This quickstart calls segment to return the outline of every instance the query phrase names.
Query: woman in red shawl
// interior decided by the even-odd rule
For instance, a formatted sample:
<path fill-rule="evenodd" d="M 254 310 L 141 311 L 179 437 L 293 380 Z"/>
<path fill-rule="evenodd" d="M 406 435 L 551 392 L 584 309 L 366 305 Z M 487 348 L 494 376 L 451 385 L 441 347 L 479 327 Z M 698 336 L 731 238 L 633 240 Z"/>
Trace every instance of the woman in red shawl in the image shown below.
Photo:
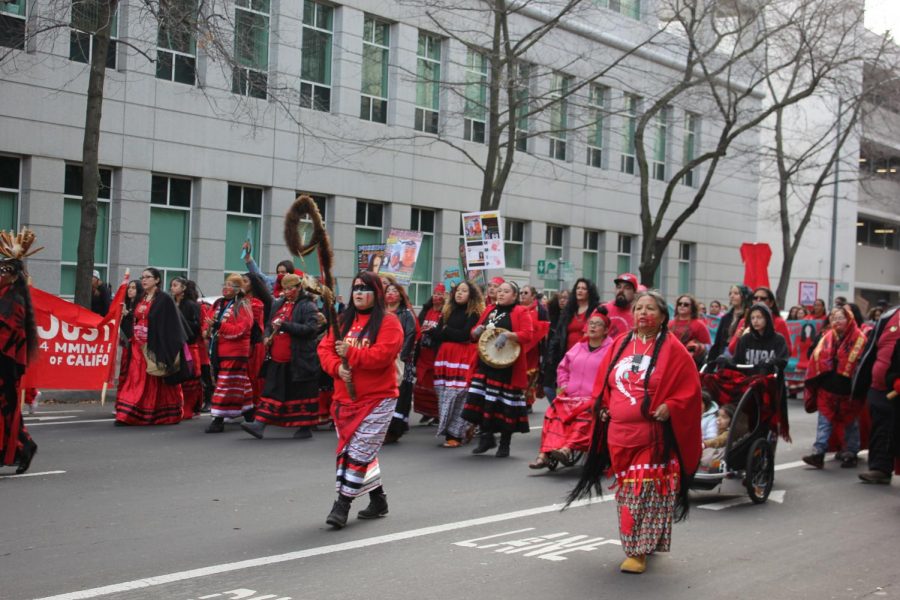
<path fill-rule="evenodd" d="M 22 418 L 18 384 L 30 360 L 36 355 L 38 347 L 38 337 L 33 309 L 23 259 L 33 253 L 29 249 L 34 240 L 34 234 L 26 229 L 19 234 L 3 232 L 3 239 L 0 245 L 0 387 L 0 466 L 17 465 L 16 474 L 22 474 L 27 471 L 37 450 L 37 445 L 28 433 Z M 12 241 L 19 242 L 14 244 L 6 243 Z"/>
<path fill-rule="evenodd" d="M 853 468 L 857 466 L 857 454 L 860 448 L 859 416 L 864 406 L 864 398 L 852 398 L 851 393 L 852 379 L 860 362 L 866 342 L 866 337 L 858 327 L 850 307 L 845 305 L 832 310 L 830 317 L 830 326 L 821 337 L 811 356 L 806 375 L 804 393 L 817 408 L 819 414 L 815 441 L 812 454 L 803 457 L 804 462 L 818 469 L 823 468 L 825 454 L 828 448 L 828 442 L 834 428 L 842 426 L 844 434 L 844 450 L 840 455 L 842 468 Z"/>
<path fill-rule="evenodd" d="M 601 478 L 606 470 L 614 476 L 621 542 L 627 558 L 619 567 L 623 572 L 642 573 L 646 568 L 646 556 L 654 552 L 664 552 L 670 549 L 672 523 L 687 513 L 687 491 L 701 454 L 700 422 L 702 407 L 699 375 L 691 355 L 667 330 L 668 314 L 666 301 L 658 292 L 650 291 L 638 295 L 633 308 L 635 330 L 620 335 L 600 366 L 593 393 L 597 399 L 591 445 L 581 479 L 568 498 L 569 503 L 601 490 Z"/>
<path fill-rule="evenodd" d="M 369 493 L 370 505 L 358 513 L 360 519 L 372 519 L 387 516 L 388 506 L 381 480 L 378 453 L 383 443 L 393 416 L 399 392 L 394 365 L 404 342 L 404 331 L 397 316 L 386 310 L 382 283 L 376 274 L 363 270 L 353 280 L 352 301 L 340 316 L 341 339 L 336 341 L 331 328 L 317 348 L 322 370 L 334 378 L 332 414 L 338 436 L 336 483 L 338 496 L 325 522 L 333 528 L 340 529 L 346 525 L 351 503 L 358 496 Z M 355 395 L 351 395 L 347 383 L 352 383 Z"/>
<path fill-rule="evenodd" d="M 417 347 L 415 369 L 415 382 L 413 392 L 413 407 L 415 412 L 422 415 L 420 423 L 429 423 L 435 426 L 439 421 L 438 399 L 434 383 L 435 361 L 439 345 L 432 335 L 434 329 L 438 326 L 445 303 L 446 286 L 439 284 L 434 287 L 432 295 L 419 312 L 418 318 L 421 334 Z"/>
<path fill-rule="evenodd" d="M 249 301 L 253 316 L 253 325 L 251 329 L 251 347 L 248 362 L 248 374 L 252 387 L 254 408 L 260 404 L 262 391 L 265 385 L 265 377 L 261 375 L 262 367 L 266 354 L 266 349 L 263 343 L 266 326 L 270 319 L 273 300 L 265 281 L 260 275 L 249 272 L 242 275 L 242 288 L 246 297 Z"/>
<path fill-rule="evenodd" d="M 156 268 L 148 267 L 142 271 L 140 282 L 144 293 L 134 309 L 133 339 L 131 344 L 127 375 L 117 394 L 115 426 L 179 424 L 183 416 L 183 394 L 180 384 L 169 384 L 164 376 L 149 374 L 144 350 L 154 357 L 156 362 L 170 371 L 174 368 L 186 340 L 177 307 L 172 298 L 160 289 L 162 275 Z"/>

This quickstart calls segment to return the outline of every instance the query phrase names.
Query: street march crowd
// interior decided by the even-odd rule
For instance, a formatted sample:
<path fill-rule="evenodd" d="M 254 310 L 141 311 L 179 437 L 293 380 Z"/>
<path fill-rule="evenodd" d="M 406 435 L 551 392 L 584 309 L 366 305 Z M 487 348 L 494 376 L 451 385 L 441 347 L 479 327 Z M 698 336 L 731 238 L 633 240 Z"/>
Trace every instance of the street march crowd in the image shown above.
<path fill-rule="evenodd" d="M 636 276 L 625 272 L 615 279 L 615 296 L 603 302 L 593 281 L 581 277 L 570 290 L 543 297 L 534 287 L 496 276 L 482 287 L 470 280 L 437 286 L 417 315 L 403 286 L 392 276 L 364 270 L 355 275 L 348 304 L 336 298 L 336 322 L 329 319 L 330 292 L 288 260 L 278 263 L 274 275 L 265 275 L 246 251 L 247 272 L 227 275 L 217 300 L 205 303 L 194 282 L 176 277 L 165 290 L 161 272 L 149 267 L 127 284 L 122 313 L 115 426 L 171 425 L 211 412 L 206 434 L 223 434 L 229 423 L 262 440 L 270 427 L 292 428 L 299 440 L 333 428 L 336 433 L 336 498 L 325 522 L 337 530 L 347 525 L 352 501 L 368 493 L 368 505 L 356 514 L 361 520 L 387 516 L 388 505 L 378 457 L 382 444 L 399 442 L 413 421 L 434 426 L 439 443 L 450 453 L 471 444 L 471 453 L 509 457 L 513 434 L 529 433 L 529 414 L 536 401 L 547 401 L 539 453 L 528 466 L 536 470 L 584 465 L 568 502 L 599 492 L 602 477 L 612 476 L 626 573 L 643 573 L 648 555 L 670 550 L 672 524 L 687 514 L 687 491 L 696 472 L 716 469 L 729 429 L 742 426 L 732 404 L 701 386 L 701 371 L 741 366 L 784 369 L 793 353 L 791 335 L 771 289 L 732 285 L 727 300 L 702 306 L 690 293 L 676 296 L 671 310 L 664 295 L 640 285 Z M 805 409 L 819 412 L 814 448 L 803 460 L 815 468 L 824 468 L 826 452 L 835 451 L 841 467 L 856 468 L 859 449 L 868 444 L 868 469 L 858 475 L 865 484 L 889 484 L 899 465 L 900 417 L 894 398 L 900 390 L 900 310 L 881 306 L 864 317 L 857 306 L 839 297 L 829 310 L 820 299 L 811 307 L 793 307 L 789 318 L 813 325 L 802 381 Z M 0 378 L 2 382 L 1 463 L 26 473 L 38 449 L 23 423 L 21 396 L 32 402 L 37 390 L 20 388 L 19 382 L 37 351 L 37 333 L 24 259 L 33 253 L 33 233 L 0 233 Z M 101 310 L 109 309 L 108 288 L 95 284 Z M 790 440 L 786 411 L 777 432 Z M 716 316 L 714 336 L 704 316 Z"/>

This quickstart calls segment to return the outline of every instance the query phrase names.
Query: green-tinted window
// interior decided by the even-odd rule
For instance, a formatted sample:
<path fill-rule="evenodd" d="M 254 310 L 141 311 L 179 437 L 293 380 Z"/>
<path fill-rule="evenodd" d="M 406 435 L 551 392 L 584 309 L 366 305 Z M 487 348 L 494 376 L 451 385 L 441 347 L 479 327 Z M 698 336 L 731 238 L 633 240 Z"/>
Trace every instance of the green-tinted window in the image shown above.
<path fill-rule="evenodd" d="M 305 0 L 301 52 L 301 74 L 300 107 L 326 111 L 330 111 L 332 54 L 333 8 L 310 0 Z"/>
<path fill-rule="evenodd" d="M 692 277 L 693 253 L 694 244 L 680 243 L 679 248 L 678 277 L 678 293 L 680 294 L 693 292 Z"/>
<path fill-rule="evenodd" d="M 433 280 L 434 236 L 436 211 L 425 209 L 413 208 L 411 216 L 411 229 L 423 232 L 423 238 L 409 288 L 410 297 L 413 304 L 420 306 L 430 298 Z"/>
<path fill-rule="evenodd" d="M 683 164 L 687 165 L 696 158 L 696 147 L 700 116 L 692 113 L 686 113 L 684 120 Z M 683 177 L 682 182 L 684 185 L 695 186 L 695 169 L 690 169 Z"/>
<path fill-rule="evenodd" d="M 557 271 L 548 278 L 544 280 L 544 288 L 551 290 L 559 289 L 559 277 L 562 271 L 562 266 L 559 261 L 563 258 L 563 226 L 548 225 L 546 229 L 544 259 L 548 261 L 554 261 L 557 265 Z"/>
<path fill-rule="evenodd" d="M 607 89 L 602 86 L 594 85 L 591 89 L 590 103 L 591 113 L 591 123 L 588 134 L 588 144 L 593 147 L 598 149 L 603 147 L 603 125 L 604 109 L 606 102 Z"/>
<path fill-rule="evenodd" d="M 225 272 L 243 272 L 247 269 L 241 257 L 241 246 L 249 238 L 254 249 L 260 248 L 260 240 L 262 205 L 262 194 L 263 190 L 259 188 L 230 184 L 228 190 L 224 268 Z M 259 251 L 255 250 L 258 257 Z"/>
<path fill-rule="evenodd" d="M 505 219 L 505 225 L 504 250 L 506 267 L 512 269 L 522 269 L 524 264 L 524 222 L 510 219 Z"/>
<path fill-rule="evenodd" d="M 379 20 L 367 14 L 364 20 L 360 118 L 366 120 L 383 123 L 387 123 L 388 101 L 388 78 L 390 35 L 390 24 Z"/>
<path fill-rule="evenodd" d="M 621 234 L 618 235 L 617 257 L 617 274 L 632 272 L 632 259 L 633 251 L 632 247 L 633 241 L 633 236 Z"/>
<path fill-rule="evenodd" d="M 20 159 L 12 157 L 0 156 L 0 229 L 17 230 L 19 196 L 20 192 Z"/>
<path fill-rule="evenodd" d="M 356 245 L 364 245 L 379 244 L 383 243 L 382 234 L 381 230 L 366 229 L 357 227 L 356 230 Z"/>
<path fill-rule="evenodd" d="M 161 270 L 166 284 L 174 277 L 186 275 L 188 269 L 190 236 L 191 180 L 154 175 L 152 179 L 149 260 L 149 265 Z"/>
<path fill-rule="evenodd" d="M 524 63 L 517 64 L 517 79 L 515 83 L 516 90 L 515 94 L 516 100 L 516 149 L 520 151 L 526 152 L 528 148 L 528 141 L 529 119 L 528 114 L 530 110 L 530 89 L 531 65 Z"/>
<path fill-rule="evenodd" d="M 238 8 L 235 15 L 235 60 L 240 66 L 260 70 L 268 70 L 268 34 L 269 16 Z"/>
<path fill-rule="evenodd" d="M 93 0 L 76 0 L 72 2 L 69 58 L 75 61 L 89 64 L 91 60 L 93 33 L 101 27 L 100 18 L 98 11 L 98 3 Z M 116 69 L 118 26 L 118 11 L 117 8 L 110 19 L 110 39 L 107 56 L 106 67 Z"/>
<path fill-rule="evenodd" d="M 0 13 L 4 13 L 24 17 L 26 16 L 26 4 L 25 0 L 10 0 L 12 1 L 0 2 Z"/>
<path fill-rule="evenodd" d="M 567 146 L 566 142 L 568 122 L 568 92 L 572 79 L 560 73 L 554 73 L 552 77 L 550 95 L 552 103 L 550 107 L 550 129 L 548 133 L 550 140 L 550 157 L 560 160 L 567 160 Z"/>
<path fill-rule="evenodd" d="M 62 242 L 61 255 L 61 295 L 70 296 L 74 294 L 75 280 L 75 266 L 77 262 L 77 251 L 81 222 L 82 168 L 78 165 L 66 165 L 65 169 Z M 105 277 L 108 264 L 111 189 L 112 171 L 101 167 L 97 207 L 97 224 L 94 251 L 94 267 Z"/>
<path fill-rule="evenodd" d="M 477 120 L 484 121 L 486 112 L 486 86 L 488 66 L 487 59 L 484 54 L 468 49 L 467 54 L 467 62 L 465 74 L 466 83 L 465 90 L 465 103 L 464 112 L 465 116 Z"/>
<path fill-rule="evenodd" d="M 440 38 L 419 31 L 417 59 L 416 106 L 415 129 L 431 133 L 437 133 L 440 104 L 441 54 L 441 42 Z"/>
<path fill-rule="evenodd" d="M 599 278 L 599 267 L 600 231 L 585 230 L 584 235 L 582 263 L 583 267 L 583 277 L 593 282 L 597 282 Z"/>

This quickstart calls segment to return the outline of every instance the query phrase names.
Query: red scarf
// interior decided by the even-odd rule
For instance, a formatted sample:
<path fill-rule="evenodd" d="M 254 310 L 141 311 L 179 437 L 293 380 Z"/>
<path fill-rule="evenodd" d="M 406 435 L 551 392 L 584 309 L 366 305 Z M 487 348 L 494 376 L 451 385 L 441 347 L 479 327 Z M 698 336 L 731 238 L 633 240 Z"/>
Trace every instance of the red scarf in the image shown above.
<path fill-rule="evenodd" d="M 839 338 L 833 328 L 826 330 L 812 354 L 807 369 L 806 378 L 807 382 L 829 372 L 834 372 L 841 376 L 852 378 L 860 361 L 866 342 L 866 337 L 856 323 L 851 311 L 844 306 L 843 310 L 848 322 L 847 328 L 843 336 Z"/>

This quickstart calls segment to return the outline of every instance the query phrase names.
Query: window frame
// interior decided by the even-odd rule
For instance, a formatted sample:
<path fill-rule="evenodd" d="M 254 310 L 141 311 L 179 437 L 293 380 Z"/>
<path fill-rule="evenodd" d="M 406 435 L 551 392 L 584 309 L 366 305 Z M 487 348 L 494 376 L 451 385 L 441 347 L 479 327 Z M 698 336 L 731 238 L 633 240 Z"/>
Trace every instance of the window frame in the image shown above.
<path fill-rule="evenodd" d="M 157 55 L 157 62 L 155 73 L 157 79 L 194 86 L 197 82 L 197 42 L 193 30 L 190 35 L 190 52 L 167 47 L 162 42 L 161 37 L 163 33 L 162 19 L 158 22 L 156 51 Z M 189 64 L 192 77 L 190 82 L 177 79 L 179 59 L 184 64 Z M 191 13 L 192 17 L 196 17 L 199 10 L 194 0 Z M 163 61 L 162 55 L 172 55 L 167 64 Z M 167 67 L 168 75 L 162 76 L 162 67 Z M 162 2 L 159 7 L 162 11 Z"/>
<path fill-rule="evenodd" d="M 616 254 L 617 260 L 617 274 L 628 273 L 633 272 L 634 246 L 635 235 L 624 233 L 618 233 Z M 623 268 L 622 261 L 627 259 L 627 268 Z M 627 250 L 622 248 L 626 245 L 628 246 Z"/>
<path fill-rule="evenodd" d="M 597 168 L 603 168 L 604 126 L 606 107 L 608 101 L 609 87 L 599 84 L 593 84 L 590 89 L 590 94 L 588 102 L 588 107 L 592 118 L 587 143 L 587 165 Z"/>
<path fill-rule="evenodd" d="M 357 199 L 356 212 L 357 212 L 355 221 L 354 238 L 355 243 L 354 251 L 359 244 L 359 231 L 378 231 L 380 235 L 376 244 L 383 244 L 385 240 L 384 237 L 384 216 L 386 204 L 379 202 L 369 200 Z M 380 219 L 381 224 L 377 226 L 370 224 L 371 206 L 376 206 L 380 207 L 381 214 Z M 365 209 L 364 223 L 359 223 L 358 219 L 360 204 L 364 205 Z"/>
<path fill-rule="evenodd" d="M 545 231 L 544 259 L 556 261 L 558 266 L 556 278 L 550 279 L 543 279 L 543 289 L 551 291 L 558 291 L 561 287 L 563 269 L 562 264 L 565 260 L 565 244 L 566 226 L 555 224 L 547 224 Z"/>
<path fill-rule="evenodd" d="M 528 143 L 529 139 L 530 120 L 528 116 L 531 105 L 531 84 L 534 74 L 532 70 L 533 64 L 526 62 L 519 62 L 516 66 L 517 81 L 516 82 L 516 95 L 517 99 L 516 114 L 516 135 L 515 146 L 517 151 L 529 153 Z"/>
<path fill-rule="evenodd" d="M 678 267 L 678 294 L 692 293 L 696 258 L 695 253 L 696 244 L 689 242 L 679 242 Z M 661 268 L 656 271 L 661 271 Z"/>
<path fill-rule="evenodd" d="M 549 109 L 550 113 L 548 134 L 549 142 L 549 155 L 552 159 L 564 161 L 568 160 L 567 145 L 567 132 L 569 116 L 569 108 L 568 97 L 570 85 L 574 82 L 574 77 L 556 71 L 551 74 L 551 87 L 549 93 L 552 103 Z"/>
<path fill-rule="evenodd" d="M 98 204 L 102 203 L 107 205 L 106 249 L 105 261 L 98 262 L 95 256 L 94 268 L 104 274 L 104 279 L 108 279 L 109 268 L 110 264 L 109 260 L 112 229 L 112 205 L 113 195 L 112 191 L 114 186 L 116 173 L 114 169 L 100 166 L 99 170 L 101 174 L 97 200 Z M 100 195 L 103 191 L 102 176 L 103 171 L 109 172 L 109 197 L 105 198 Z M 77 258 L 73 261 L 66 261 L 61 255 L 60 264 L 60 286 L 63 280 L 62 275 L 64 267 L 77 267 Z M 63 206 L 67 200 L 81 202 L 84 196 L 67 193 L 64 185 L 63 196 Z M 83 178 L 83 165 L 76 163 L 66 163 L 64 168 L 75 167 L 82 169 Z M 60 296 L 67 299 L 74 297 L 74 289 L 72 294 L 62 294 L 62 288 Z M 66 228 L 64 222 L 62 230 Z M 97 234 L 101 233 L 98 228 Z"/>
<path fill-rule="evenodd" d="M 172 277 L 182 276 L 188 279 L 190 274 L 193 206 L 194 196 L 194 182 L 191 178 L 175 176 L 157 173 L 152 173 L 151 180 L 158 178 L 166 180 L 166 204 L 160 204 L 153 202 L 152 192 L 153 188 L 151 184 L 151 221 L 153 210 L 162 211 L 169 210 L 182 212 L 187 214 L 187 226 L 185 244 L 185 264 L 184 268 L 162 266 L 155 264 L 149 264 L 162 273 L 162 279 L 167 289 Z M 174 205 L 171 204 L 172 192 L 172 180 L 185 181 L 189 183 L 189 203 L 187 207 Z M 148 245 L 148 260 L 150 255 L 149 246 L 153 243 L 151 238 Z"/>
<path fill-rule="evenodd" d="M 523 269 L 526 263 L 525 250 L 525 221 L 517 219 L 504 218 L 504 250 L 506 261 L 506 267 L 513 269 Z M 510 260 L 511 255 L 509 246 L 515 246 L 520 249 L 520 255 L 521 259 L 518 265 L 512 264 Z"/>
<path fill-rule="evenodd" d="M 258 240 L 253 240 L 253 248 L 258 261 L 261 257 L 261 246 L 264 239 L 264 221 L 263 216 L 265 212 L 265 188 L 261 186 L 239 183 L 231 181 L 227 184 L 226 207 L 226 229 L 225 238 L 227 241 L 227 226 L 229 217 L 258 220 Z M 260 213 L 246 212 L 244 206 L 246 197 L 245 190 L 251 189 L 260 191 Z M 241 189 L 241 212 L 232 211 L 228 206 L 228 197 L 233 186 Z M 229 274 L 231 271 L 227 266 L 226 256 L 223 256 L 223 271 L 225 275 Z"/>
<path fill-rule="evenodd" d="M 651 176 L 654 180 L 661 181 L 667 181 L 667 171 L 670 121 L 671 108 L 667 106 L 663 106 L 657 113 L 654 118 L 654 136 L 653 157 L 651 163 Z"/>
<path fill-rule="evenodd" d="M 268 2 L 268 12 L 263 11 L 253 8 L 254 0 L 238 0 L 234 3 L 235 17 L 234 50 L 236 63 L 232 69 L 232 92 L 240 95 L 264 100 L 268 98 L 268 87 L 269 53 L 271 42 L 271 4 Z M 256 66 L 244 65 L 239 57 L 237 27 L 239 10 L 263 18 L 266 25 L 266 65 L 264 69 Z"/>
<path fill-rule="evenodd" d="M 428 265 L 429 280 L 412 279 L 408 288 L 410 299 L 415 306 L 422 306 L 431 296 L 432 288 L 434 284 L 434 262 L 436 233 L 439 211 L 435 209 L 412 206 L 411 211 L 410 230 L 423 232 L 423 247 L 425 246 L 424 241 L 427 238 L 431 240 L 431 256 Z M 426 213 L 431 213 L 431 230 L 423 228 L 422 217 Z M 421 260 L 421 248 L 419 258 Z M 417 267 L 420 260 L 417 259 Z M 414 269 L 413 275 L 417 274 Z"/>
<path fill-rule="evenodd" d="M 684 138 L 682 151 L 683 165 L 686 165 L 696 158 L 696 154 L 701 120 L 700 114 L 685 111 L 683 132 Z M 695 179 L 696 172 L 696 168 L 687 171 L 682 178 L 681 183 L 689 187 L 696 187 L 698 183 Z"/>
<path fill-rule="evenodd" d="M 390 46 L 391 24 L 372 15 L 365 13 L 362 42 L 363 46 L 363 51 L 361 59 L 360 118 L 371 122 L 387 124 L 387 118 L 389 105 L 390 83 L 389 71 L 390 67 Z M 384 92 L 383 97 L 365 93 L 366 51 L 367 46 L 377 49 L 382 53 L 383 66 L 382 85 Z M 386 27 L 386 44 L 377 44 L 375 32 L 377 27 Z M 372 40 L 366 40 L 366 30 L 367 22 L 372 22 Z M 376 104 L 381 104 L 380 113 L 383 118 L 374 118 L 376 113 Z"/>
<path fill-rule="evenodd" d="M 28 4 L 27 0 L 16 0 L 8 2 L 0 2 L 0 46 L 20 50 L 25 50 L 25 44 L 28 32 L 27 22 L 29 14 Z M 20 7 L 23 14 L 15 13 L 9 9 L 13 6 Z"/>
<path fill-rule="evenodd" d="M 582 276 L 592 282 L 598 282 L 601 264 L 600 257 L 600 248 L 602 232 L 598 230 L 585 229 L 583 233 L 583 249 Z M 589 256 L 594 264 L 593 273 L 589 273 L 585 266 Z"/>
<path fill-rule="evenodd" d="M 438 36 L 419 29 L 416 59 L 416 89 L 414 129 L 423 133 L 440 134 L 440 117 L 441 105 L 440 101 L 441 89 L 441 74 L 444 55 L 443 48 L 443 39 Z M 419 104 L 420 86 L 434 86 L 432 91 L 435 106 L 426 107 Z M 427 81 L 422 79 L 420 73 L 425 70 L 423 65 L 431 65 L 432 72 L 437 74 L 436 78 Z M 437 59 L 428 55 L 436 47 L 437 49 Z M 420 54 L 420 49 L 424 45 L 425 55 Z M 426 88 L 422 87 L 422 96 L 426 95 Z"/>
<path fill-rule="evenodd" d="M 301 19 L 301 38 L 300 42 L 301 52 L 300 95 L 299 103 L 301 108 L 326 112 L 331 112 L 331 103 L 333 86 L 332 77 L 333 70 L 334 24 L 335 8 L 316 0 L 303 0 L 303 13 Z M 310 78 L 304 78 L 303 70 L 305 59 L 302 55 L 307 36 L 311 30 L 322 35 L 327 35 L 328 43 L 325 52 L 327 56 L 327 75 L 328 83 L 314 81 Z M 324 29 L 318 26 L 321 9 L 327 12 L 326 20 L 330 23 L 331 29 Z M 313 7 L 312 23 L 306 23 L 306 9 L 309 5 Z M 327 90 L 327 105 L 321 103 L 319 95 L 323 90 Z"/>
<path fill-rule="evenodd" d="M 0 193 L 6 193 L 15 195 L 12 208 L 13 219 L 10 228 L 16 231 L 19 231 L 19 220 L 21 212 L 21 194 L 23 175 L 23 160 L 21 156 L 10 155 L 6 154 L 0 154 L 0 160 L 12 160 L 16 161 L 16 188 L 5 187 L 0 184 Z M 0 226 L 0 230 L 6 227 Z"/>
<path fill-rule="evenodd" d="M 641 97 L 634 94 L 625 94 L 624 97 L 625 104 L 623 113 L 625 122 L 623 129 L 623 135 L 620 166 L 620 171 L 630 175 L 634 175 L 636 167 L 636 131 L 638 115 L 640 110 Z"/>
<path fill-rule="evenodd" d="M 487 54 L 467 48 L 466 64 L 464 68 L 465 86 L 463 115 L 464 119 L 464 131 L 463 136 L 465 140 L 483 144 L 486 140 L 487 118 L 487 95 L 488 63 Z M 471 93 L 474 89 L 479 99 L 471 100 Z M 476 63 L 478 58 L 481 62 L 480 69 Z"/>
<path fill-rule="evenodd" d="M 95 34 L 75 27 L 72 21 L 72 15 L 70 15 L 69 32 L 69 60 L 82 63 L 87 65 L 91 64 L 93 48 L 93 39 Z M 120 21 L 121 15 L 118 4 L 113 14 L 113 24 L 110 28 L 110 34 L 106 64 L 106 68 L 114 70 L 118 68 L 117 52 L 118 46 Z M 83 60 L 79 57 L 73 56 L 73 47 L 77 47 L 82 51 L 80 56 L 84 56 L 86 60 Z M 69 6 L 74 6 L 74 0 Z M 87 52 L 83 52 L 86 46 Z"/>

